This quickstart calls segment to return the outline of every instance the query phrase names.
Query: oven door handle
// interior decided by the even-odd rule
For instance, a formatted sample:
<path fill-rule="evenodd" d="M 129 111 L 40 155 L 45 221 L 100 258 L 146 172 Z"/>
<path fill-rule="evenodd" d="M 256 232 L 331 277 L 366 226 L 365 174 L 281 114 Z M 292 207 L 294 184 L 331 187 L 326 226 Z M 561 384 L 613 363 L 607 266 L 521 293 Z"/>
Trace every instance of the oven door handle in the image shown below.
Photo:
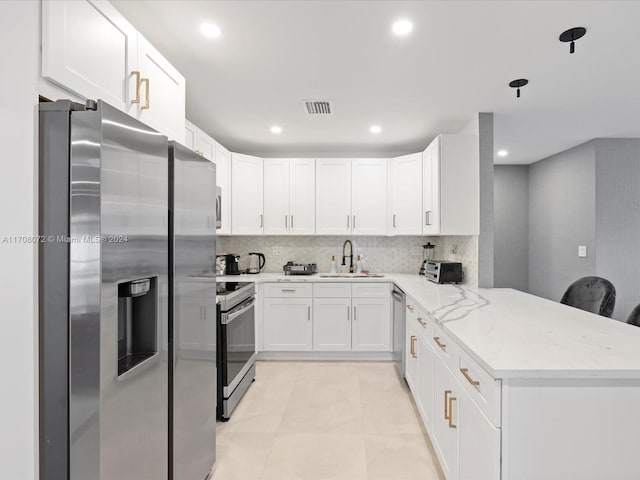
<path fill-rule="evenodd" d="M 222 324 L 228 324 L 232 322 L 236 318 L 240 316 L 244 313 L 254 307 L 255 301 L 255 297 L 253 297 L 248 301 L 243 303 L 238 306 L 239 310 L 234 310 L 230 313 L 226 314 L 226 318 L 223 318 Z"/>

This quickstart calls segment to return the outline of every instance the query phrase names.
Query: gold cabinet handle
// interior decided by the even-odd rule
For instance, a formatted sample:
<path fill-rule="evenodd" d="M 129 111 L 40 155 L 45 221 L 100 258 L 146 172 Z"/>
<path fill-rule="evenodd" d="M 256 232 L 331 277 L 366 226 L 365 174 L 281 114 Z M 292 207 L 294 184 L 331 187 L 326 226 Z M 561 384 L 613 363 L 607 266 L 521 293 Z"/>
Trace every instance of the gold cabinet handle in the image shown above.
<path fill-rule="evenodd" d="M 417 358 L 417 356 L 415 350 L 415 343 L 416 338 L 415 336 L 411 336 L 410 339 L 410 353 L 413 358 Z"/>
<path fill-rule="evenodd" d="M 453 401 L 454 401 L 458 400 L 454 397 L 450 396 L 448 400 L 448 408 L 449 412 L 448 423 L 449 428 L 458 428 L 456 427 L 458 426 L 453 423 L 453 414 L 452 410 L 453 406 Z"/>
<path fill-rule="evenodd" d="M 459 370 L 470 384 L 474 386 L 479 386 L 480 382 L 476 380 L 475 380 L 469 375 L 468 370 L 467 368 L 460 368 Z"/>
<path fill-rule="evenodd" d="M 414 311 L 414 307 L 411 305 L 407 305 L 407 309 L 412 312 Z"/>
<path fill-rule="evenodd" d="M 445 420 L 449 420 L 449 414 L 448 407 L 449 403 L 448 399 L 449 395 L 453 392 L 450 390 L 445 390 L 444 393 L 444 403 L 443 401 L 444 407 L 444 418 Z"/>
<path fill-rule="evenodd" d="M 145 104 L 140 108 L 143 109 L 149 109 L 150 107 L 150 82 L 149 78 L 143 78 L 140 80 L 140 84 L 145 83 L 146 87 L 145 94 Z"/>
<path fill-rule="evenodd" d="M 441 343 L 440 341 L 440 337 L 433 337 L 433 339 L 438 346 L 443 350 L 446 350 L 446 344 Z"/>
<path fill-rule="evenodd" d="M 136 95 L 135 99 L 131 100 L 131 104 L 136 104 L 140 103 L 140 72 L 135 70 L 131 72 L 132 75 L 136 77 Z"/>
<path fill-rule="evenodd" d="M 421 317 L 417 317 L 418 322 L 424 327 L 426 327 L 426 323 Z"/>

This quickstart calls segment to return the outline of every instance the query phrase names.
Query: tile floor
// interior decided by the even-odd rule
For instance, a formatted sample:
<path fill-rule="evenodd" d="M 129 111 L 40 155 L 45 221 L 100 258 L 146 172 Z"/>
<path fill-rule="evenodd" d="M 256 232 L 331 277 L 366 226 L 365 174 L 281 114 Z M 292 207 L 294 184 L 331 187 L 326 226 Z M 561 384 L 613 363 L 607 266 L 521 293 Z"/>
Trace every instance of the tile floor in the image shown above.
<path fill-rule="evenodd" d="M 420 424 L 419 416 L 406 385 L 395 372 L 394 364 L 387 362 L 258 362 L 256 379 L 228 423 L 217 423 L 217 460 L 212 480 L 440 480 L 444 478 L 440 472 L 431 446 Z"/>

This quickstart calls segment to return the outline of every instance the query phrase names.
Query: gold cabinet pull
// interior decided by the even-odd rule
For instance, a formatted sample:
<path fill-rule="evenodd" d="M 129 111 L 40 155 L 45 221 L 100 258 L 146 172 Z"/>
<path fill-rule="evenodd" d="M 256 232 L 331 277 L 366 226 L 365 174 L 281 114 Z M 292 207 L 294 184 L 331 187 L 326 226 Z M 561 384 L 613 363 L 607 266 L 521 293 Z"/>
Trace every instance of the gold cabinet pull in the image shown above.
<path fill-rule="evenodd" d="M 452 410 L 453 406 L 453 401 L 454 401 L 458 400 L 454 397 L 450 396 L 448 400 L 448 408 L 449 412 L 448 423 L 449 428 L 458 428 L 456 427 L 458 426 L 453 423 L 453 414 Z"/>
<path fill-rule="evenodd" d="M 149 109 L 150 107 L 150 82 L 149 78 L 142 78 L 139 83 L 145 83 L 146 88 L 145 91 L 145 104 L 140 108 L 143 109 Z"/>
<path fill-rule="evenodd" d="M 410 353 L 413 358 L 417 358 L 417 356 L 415 350 L 415 343 L 416 338 L 415 336 L 411 336 L 410 339 Z"/>
<path fill-rule="evenodd" d="M 444 393 L 444 418 L 445 420 L 449 420 L 449 413 L 448 409 L 449 401 L 448 399 L 449 395 L 453 392 L 450 390 L 445 390 Z"/>
<path fill-rule="evenodd" d="M 446 344 L 441 343 L 440 341 L 440 337 L 433 337 L 433 339 L 438 346 L 443 350 L 446 350 Z"/>
<path fill-rule="evenodd" d="M 412 312 L 414 311 L 414 307 L 411 305 L 407 305 L 407 309 Z"/>
<path fill-rule="evenodd" d="M 136 95 L 135 99 L 131 100 L 131 104 L 136 104 L 140 103 L 140 72 L 136 70 L 135 70 L 131 72 L 132 75 L 136 77 Z"/>
<path fill-rule="evenodd" d="M 480 382 L 476 380 L 475 380 L 469 375 L 468 370 L 467 368 L 460 368 L 459 370 L 470 384 L 474 386 L 479 386 Z"/>
<path fill-rule="evenodd" d="M 426 323 L 421 317 L 417 317 L 418 322 L 424 327 L 426 327 Z"/>

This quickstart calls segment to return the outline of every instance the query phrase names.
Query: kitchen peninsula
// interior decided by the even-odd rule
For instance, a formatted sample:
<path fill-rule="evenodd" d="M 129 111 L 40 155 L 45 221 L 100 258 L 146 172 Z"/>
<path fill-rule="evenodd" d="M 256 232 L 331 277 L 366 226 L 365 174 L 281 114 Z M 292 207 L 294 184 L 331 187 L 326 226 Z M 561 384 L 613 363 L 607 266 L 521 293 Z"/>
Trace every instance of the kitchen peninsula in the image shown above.
<path fill-rule="evenodd" d="M 475 289 L 453 285 L 435 285 L 416 275 L 390 273 L 380 278 L 343 279 L 314 277 L 294 278 L 278 274 L 242 275 L 242 281 L 255 281 L 260 292 L 265 285 L 294 283 L 393 283 L 407 294 L 406 347 L 406 378 L 445 475 L 462 479 L 498 478 L 509 479 L 633 479 L 640 470 L 640 458 L 631 451 L 640 427 L 640 415 L 636 408 L 640 401 L 640 362 L 637 351 L 640 340 L 640 329 L 512 289 Z M 238 281 L 239 277 L 222 277 L 227 281 Z"/>

